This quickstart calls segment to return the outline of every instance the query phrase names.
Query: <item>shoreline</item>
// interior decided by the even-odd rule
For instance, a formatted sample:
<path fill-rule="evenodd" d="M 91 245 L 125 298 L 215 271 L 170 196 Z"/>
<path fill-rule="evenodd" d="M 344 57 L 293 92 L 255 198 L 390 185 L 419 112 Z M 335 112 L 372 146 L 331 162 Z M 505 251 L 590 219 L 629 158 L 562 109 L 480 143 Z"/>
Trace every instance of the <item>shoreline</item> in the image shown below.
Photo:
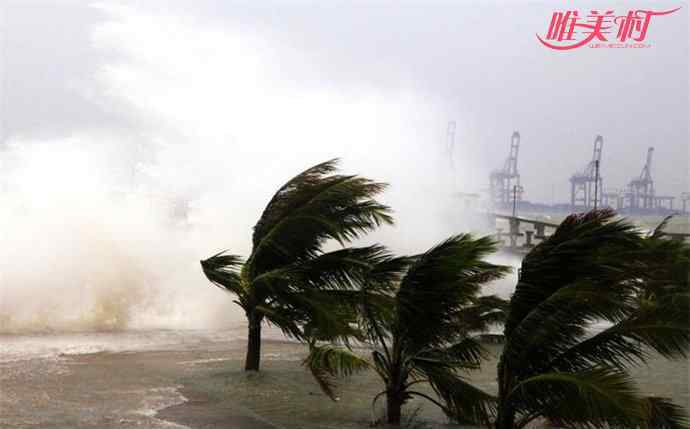
<path fill-rule="evenodd" d="M 381 400 L 372 412 L 371 400 L 383 387 L 373 371 L 358 374 L 338 386 L 339 403 L 329 400 L 321 391 L 311 375 L 301 364 L 307 349 L 299 343 L 271 339 L 264 342 L 262 353 L 262 370 L 256 374 L 243 371 L 245 340 L 235 340 L 220 342 L 206 341 L 193 334 L 176 345 L 157 350 L 124 350 L 108 351 L 35 357 L 17 361 L 0 361 L 0 382 L 2 386 L 0 426 L 10 428 L 35 427 L 53 427 L 119 429 L 141 428 L 162 429 L 178 428 L 199 429 L 229 428 L 245 429 L 362 429 L 371 427 L 369 423 L 383 415 Z M 642 391 L 649 394 L 671 396 L 678 405 L 689 407 L 688 362 L 669 362 L 654 358 L 649 365 L 635 371 L 635 377 Z M 428 403 L 412 401 L 404 407 L 405 419 L 417 412 L 416 427 L 449 429 L 459 427 L 450 425 L 441 411 Z M 471 382 L 486 391 L 495 393 L 495 366 L 501 345 L 487 344 L 492 356 L 481 369 L 470 374 Z M 87 335 L 82 343 L 74 343 L 75 350 L 89 349 L 92 343 Z"/>
<path fill-rule="evenodd" d="M 185 398 L 184 402 L 166 407 L 156 412 L 155 418 L 191 429 L 213 429 L 217 428 L 250 429 L 285 429 L 281 426 L 277 426 L 255 415 L 249 410 L 236 404 L 223 406 L 212 400 L 207 393 L 187 387 L 182 387 L 178 389 L 179 394 Z"/>

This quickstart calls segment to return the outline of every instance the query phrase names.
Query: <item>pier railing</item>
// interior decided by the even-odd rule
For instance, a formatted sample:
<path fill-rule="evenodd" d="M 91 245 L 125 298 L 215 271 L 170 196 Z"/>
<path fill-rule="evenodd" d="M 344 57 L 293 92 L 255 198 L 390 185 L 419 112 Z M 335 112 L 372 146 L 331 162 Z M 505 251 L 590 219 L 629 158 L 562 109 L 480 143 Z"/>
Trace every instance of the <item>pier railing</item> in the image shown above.
<path fill-rule="evenodd" d="M 495 237 L 501 246 L 516 250 L 521 249 L 528 250 L 552 234 L 554 230 L 558 227 L 558 224 L 545 221 L 523 218 L 524 217 L 506 215 L 495 213 L 489 214 L 493 218 L 493 222 L 496 226 L 496 232 Z M 507 223 L 507 231 L 505 227 Z"/>
<path fill-rule="evenodd" d="M 501 247 L 513 251 L 522 252 L 526 252 L 533 247 L 551 235 L 560 224 L 551 222 L 495 213 L 489 213 L 490 217 L 493 221 L 496 231 L 495 236 Z M 669 232 L 664 234 L 673 240 L 681 240 L 690 241 L 690 234 Z"/>

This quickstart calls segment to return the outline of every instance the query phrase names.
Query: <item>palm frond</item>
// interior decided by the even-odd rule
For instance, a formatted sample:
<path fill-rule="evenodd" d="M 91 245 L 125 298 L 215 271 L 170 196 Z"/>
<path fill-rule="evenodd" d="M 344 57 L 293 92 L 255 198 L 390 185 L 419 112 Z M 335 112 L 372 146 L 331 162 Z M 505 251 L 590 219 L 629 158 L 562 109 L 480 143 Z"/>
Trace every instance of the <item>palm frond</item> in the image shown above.
<path fill-rule="evenodd" d="M 660 238 L 661 237 L 665 234 L 664 231 L 672 219 L 673 219 L 674 215 L 673 214 L 665 217 L 655 228 L 650 235 L 650 237 L 656 238 Z"/>
<path fill-rule="evenodd" d="M 266 273 L 256 278 L 253 284 L 256 290 L 261 290 L 260 296 L 270 296 L 281 305 L 280 313 L 289 310 L 292 321 L 304 326 L 306 337 L 315 336 L 318 340 L 346 341 L 349 336 L 363 341 L 366 336 L 371 320 L 381 317 L 380 313 L 391 307 L 392 300 L 391 283 L 401 275 L 407 263 L 405 258 L 395 258 L 382 246 L 375 245 L 359 248 L 346 248 L 323 254 L 315 258 Z M 366 308 L 367 317 L 361 317 Z"/>
<path fill-rule="evenodd" d="M 637 427 L 646 419 L 642 400 L 632 381 L 626 373 L 605 368 L 597 368 L 586 371 L 567 373 L 544 373 L 522 380 L 509 394 L 506 400 L 527 417 L 516 425 L 522 428 L 530 419 L 540 416 L 545 417 L 554 424 L 560 426 L 604 429 L 611 427 Z"/>
<path fill-rule="evenodd" d="M 522 273 L 510 302 L 510 308 L 505 327 L 506 342 L 499 363 L 499 420 L 519 415 L 518 428 L 540 415 L 564 427 L 604 428 L 613 427 L 643 427 L 652 419 L 653 404 L 644 405 L 643 400 L 630 381 L 626 371 L 628 366 L 644 362 L 651 350 L 671 359 L 686 357 L 690 343 L 688 268 L 690 251 L 685 243 L 665 239 L 659 231 L 645 237 L 629 222 L 618 218 L 608 209 L 568 217 L 550 238 L 537 245 L 523 260 Z M 591 332 L 598 321 L 607 325 L 601 332 Z M 664 406 L 660 401 L 658 415 L 663 416 Z M 669 416 L 675 416 L 671 407 L 667 409 Z"/>
<path fill-rule="evenodd" d="M 690 282 L 688 276 L 690 269 L 690 245 L 684 241 L 667 239 L 663 236 L 655 235 L 644 240 L 644 245 L 642 251 L 645 259 L 650 262 L 645 264 L 644 281 L 640 283 L 640 294 L 647 296 L 654 295 L 658 296 L 673 293 L 685 293 L 690 292 Z"/>
<path fill-rule="evenodd" d="M 310 339 L 329 340 L 339 342 L 347 342 L 349 338 L 359 338 L 363 335 L 355 324 L 357 316 L 350 307 L 343 305 L 328 294 L 316 291 L 302 291 L 298 293 L 283 293 L 274 301 L 257 307 L 266 317 L 270 323 L 280 328 L 286 336 L 302 341 Z"/>
<path fill-rule="evenodd" d="M 487 351 L 476 338 L 467 337 L 442 349 L 442 352 L 446 355 L 448 360 L 452 362 L 457 366 L 466 365 L 471 365 L 478 366 L 483 359 L 487 358 Z"/>
<path fill-rule="evenodd" d="M 478 388 L 473 386 L 451 371 L 446 370 L 439 368 L 426 372 L 429 382 L 436 393 L 443 401 L 444 406 L 443 409 L 446 414 L 454 420 L 460 423 L 467 424 L 479 424 L 489 426 L 496 411 L 496 398 Z"/>
<path fill-rule="evenodd" d="M 440 345 L 450 340 L 458 334 L 455 313 L 466 306 L 471 305 L 483 283 L 502 277 L 510 269 L 486 262 L 483 258 L 495 250 L 495 242 L 486 237 L 476 239 L 470 235 L 458 235 L 448 239 L 416 258 L 401 282 L 396 298 L 398 332 L 406 347 L 412 351 Z"/>
<path fill-rule="evenodd" d="M 369 362 L 348 349 L 335 347 L 330 345 L 320 345 L 312 344 L 308 355 L 302 363 L 308 368 L 324 393 L 333 400 L 337 400 L 336 392 L 337 382 L 338 378 L 348 377 L 354 373 L 362 371 L 370 367 Z"/>
<path fill-rule="evenodd" d="M 690 294 L 675 294 L 647 300 L 639 306 L 629 318 L 614 324 L 569 348 L 554 358 L 548 365 L 548 369 L 561 370 L 578 370 L 598 364 L 607 364 L 622 370 L 628 366 L 645 362 L 648 354 L 652 350 L 669 359 L 687 358 L 690 344 Z"/>
<path fill-rule="evenodd" d="M 645 419 L 646 427 L 656 429 L 688 429 L 690 426 L 690 421 L 682 407 L 674 404 L 665 398 L 653 397 L 646 397 L 644 401 Z"/>
<path fill-rule="evenodd" d="M 291 212 L 308 198 L 307 194 L 300 196 L 303 198 L 297 198 L 301 189 L 318 184 L 325 176 L 337 170 L 338 159 L 332 159 L 311 167 L 294 177 L 281 186 L 268 203 L 254 229 L 252 240 L 254 248 L 258 245 L 261 238 L 267 234 L 270 229 L 282 219 L 288 216 Z"/>
<path fill-rule="evenodd" d="M 254 309 L 264 316 L 269 324 L 279 328 L 286 337 L 298 340 L 305 340 L 306 336 L 304 331 L 303 324 L 305 318 L 302 309 L 295 309 L 290 306 L 257 305 Z"/>
<path fill-rule="evenodd" d="M 552 237 L 533 249 L 523 262 L 522 274 L 511 300 L 510 310 L 505 329 L 507 341 L 503 353 L 507 365 L 521 362 L 511 369 L 511 373 L 530 375 L 530 370 L 539 371 L 546 370 L 545 364 L 583 339 L 587 334 L 587 327 L 597 321 L 607 321 L 614 324 L 626 319 L 635 311 L 635 302 L 640 279 L 647 275 L 648 267 L 652 262 L 649 254 L 645 250 L 645 240 L 632 225 L 622 220 L 614 220 L 612 211 L 603 210 L 568 217 Z"/>
<path fill-rule="evenodd" d="M 374 197 L 385 189 L 386 185 L 356 176 L 334 175 L 336 161 L 330 161 L 311 168 L 291 180 L 282 187 L 269 203 L 254 229 L 252 254 L 249 261 L 252 267 L 252 276 L 264 272 L 304 259 L 316 257 L 325 241 L 331 239 L 343 243 L 353 240 L 383 224 L 393 223 L 388 207 L 377 202 Z"/>
<path fill-rule="evenodd" d="M 444 368 L 450 371 L 473 369 L 479 368 L 481 361 L 487 357 L 487 351 L 477 339 L 470 337 L 466 337 L 455 343 L 443 347 L 427 349 L 414 356 L 412 360 L 416 368 L 423 373 L 427 371 L 433 371 L 438 368 Z"/>
<path fill-rule="evenodd" d="M 503 355 L 512 362 L 520 362 L 517 368 L 512 369 L 515 373 L 529 375 L 548 369 L 548 364 L 554 357 L 562 354 L 586 337 L 590 325 L 595 322 L 604 320 L 614 323 L 626 319 L 633 310 L 632 296 L 611 288 L 601 288 L 587 281 L 583 281 L 564 286 L 545 299 L 529 313 L 513 331 L 503 351 Z"/>
<path fill-rule="evenodd" d="M 511 299 L 510 312 L 506 325 L 506 335 L 511 337 L 522 321 L 538 306 L 561 288 L 576 282 L 583 283 L 587 280 L 592 283 L 609 285 L 613 280 L 616 284 L 631 277 L 625 275 L 630 264 L 623 256 L 628 252 L 641 249 L 641 236 L 634 226 L 621 220 L 613 220 L 614 212 L 606 210 L 600 210 L 581 215 L 572 215 L 565 219 L 553 235 L 534 248 L 523 260 L 520 280 Z"/>
<path fill-rule="evenodd" d="M 504 324 L 507 317 L 509 304 L 506 300 L 494 295 L 480 296 L 473 299 L 471 304 L 456 312 L 455 318 L 458 331 L 460 331 L 466 336 L 481 332 L 484 332 L 494 325 Z"/>
<path fill-rule="evenodd" d="M 233 293 L 239 297 L 242 302 L 246 297 L 247 291 L 241 279 L 240 270 L 243 264 L 243 259 L 239 256 L 221 252 L 212 256 L 205 260 L 200 261 L 204 274 L 212 283 L 220 288 Z"/>
<path fill-rule="evenodd" d="M 337 250 L 319 255 L 307 261 L 301 261 L 289 269 L 290 281 L 310 290 L 359 290 L 368 282 L 371 271 L 380 264 L 387 263 L 394 259 L 388 250 L 379 244 L 365 247 L 351 247 Z"/>

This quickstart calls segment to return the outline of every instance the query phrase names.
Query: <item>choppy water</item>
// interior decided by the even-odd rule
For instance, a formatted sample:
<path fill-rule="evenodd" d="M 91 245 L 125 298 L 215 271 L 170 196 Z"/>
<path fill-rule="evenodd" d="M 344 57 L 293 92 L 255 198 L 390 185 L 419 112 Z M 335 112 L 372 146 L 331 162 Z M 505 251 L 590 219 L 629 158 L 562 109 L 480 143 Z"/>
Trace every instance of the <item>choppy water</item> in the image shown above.
<path fill-rule="evenodd" d="M 175 427 L 175 425 L 155 418 L 156 411 L 185 400 L 178 390 L 176 380 L 181 373 L 176 362 L 198 349 L 208 353 L 217 350 L 229 350 L 244 331 L 159 331 L 98 332 L 59 334 L 0 335 L 0 427 L 16 428 L 33 427 L 47 428 L 134 427 Z"/>
<path fill-rule="evenodd" d="M 225 427 L 241 429 L 278 428 L 364 428 L 381 410 L 371 408 L 371 398 L 382 388 L 373 374 L 359 375 L 341 386 L 341 402 L 331 402 L 321 394 L 310 375 L 299 365 L 305 351 L 301 345 L 278 340 L 280 335 L 270 330 L 263 349 L 263 372 L 247 375 L 242 370 L 245 328 L 222 331 L 134 331 L 114 333 L 88 333 L 0 336 L 0 428 L 154 428 Z M 650 394 L 669 396 L 681 405 L 690 406 L 688 363 L 653 359 L 649 366 L 636 370 L 636 376 L 643 391 Z M 418 413 L 417 419 L 437 427 L 446 425 L 444 416 L 429 403 L 413 402 L 406 407 L 407 414 Z M 475 384 L 489 391 L 495 391 L 495 357 L 471 376 Z M 188 392 L 202 392 L 201 397 L 184 397 Z M 500 352 L 500 346 L 490 346 L 494 356 Z M 187 402 L 185 406 L 173 406 Z"/>

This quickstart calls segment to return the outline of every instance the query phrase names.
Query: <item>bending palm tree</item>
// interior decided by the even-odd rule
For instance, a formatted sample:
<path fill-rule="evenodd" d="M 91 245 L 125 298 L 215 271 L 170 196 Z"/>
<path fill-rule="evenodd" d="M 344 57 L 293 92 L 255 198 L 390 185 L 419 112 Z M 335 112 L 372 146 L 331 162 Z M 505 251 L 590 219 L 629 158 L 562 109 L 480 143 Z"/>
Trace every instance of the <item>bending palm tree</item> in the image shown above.
<path fill-rule="evenodd" d="M 463 372 L 478 368 L 485 351 L 471 333 L 485 329 L 489 324 L 502 320 L 505 302 L 493 296 L 478 297 L 482 284 L 503 276 L 508 268 L 484 262 L 483 258 L 494 250 L 494 244 L 487 238 L 474 239 L 467 234 L 450 238 L 416 258 L 387 258 L 373 268 L 368 281 L 362 291 L 367 294 L 357 303 L 362 339 L 373 349 L 370 361 L 357 355 L 349 348 L 312 344 L 306 363 L 325 392 L 332 397 L 335 378 L 372 366 L 384 383 L 386 389 L 374 398 L 374 402 L 385 393 L 388 422 L 395 425 L 400 423 L 402 406 L 413 396 L 425 398 L 442 408 L 448 415 L 460 421 L 487 422 L 494 406 L 494 398 L 469 384 L 462 376 Z M 420 383 L 428 383 L 437 394 L 436 399 L 412 387 Z M 391 281 L 395 276 L 382 274 L 389 273 L 403 274 L 396 291 L 396 282 Z"/>
<path fill-rule="evenodd" d="M 664 398 L 645 397 L 638 392 L 628 373 L 629 366 L 644 362 L 650 351 L 654 351 L 668 358 L 685 358 L 690 342 L 688 271 L 689 247 L 681 242 L 664 239 L 660 228 L 652 236 L 644 237 L 628 223 L 615 219 L 612 211 L 601 210 L 568 217 L 551 237 L 532 250 L 523 261 L 521 275 L 511 302 L 505 329 L 506 342 L 499 364 L 499 397 L 496 427 L 500 429 L 523 427 L 535 418 L 544 418 L 562 427 L 598 428 L 625 427 L 678 428 L 688 425 L 681 409 Z M 605 325 L 596 332 L 595 324 Z"/>
<path fill-rule="evenodd" d="M 260 365 L 261 325 L 264 318 L 290 336 L 300 339 L 305 338 L 302 329 L 305 323 L 327 324 L 336 316 L 319 305 L 320 295 L 328 291 L 352 289 L 361 277 L 358 273 L 386 255 L 380 246 L 349 248 L 326 252 L 322 248 L 327 241 L 334 240 L 342 244 L 357 238 L 383 224 L 392 224 L 390 210 L 373 199 L 386 186 L 361 177 L 334 174 L 337 161 L 331 160 L 308 169 L 283 185 L 269 202 L 254 228 L 252 252 L 245 262 L 237 255 L 220 253 L 201 262 L 204 273 L 214 284 L 236 295 L 236 303 L 244 309 L 248 322 L 248 345 L 245 370 L 258 370 Z"/>

